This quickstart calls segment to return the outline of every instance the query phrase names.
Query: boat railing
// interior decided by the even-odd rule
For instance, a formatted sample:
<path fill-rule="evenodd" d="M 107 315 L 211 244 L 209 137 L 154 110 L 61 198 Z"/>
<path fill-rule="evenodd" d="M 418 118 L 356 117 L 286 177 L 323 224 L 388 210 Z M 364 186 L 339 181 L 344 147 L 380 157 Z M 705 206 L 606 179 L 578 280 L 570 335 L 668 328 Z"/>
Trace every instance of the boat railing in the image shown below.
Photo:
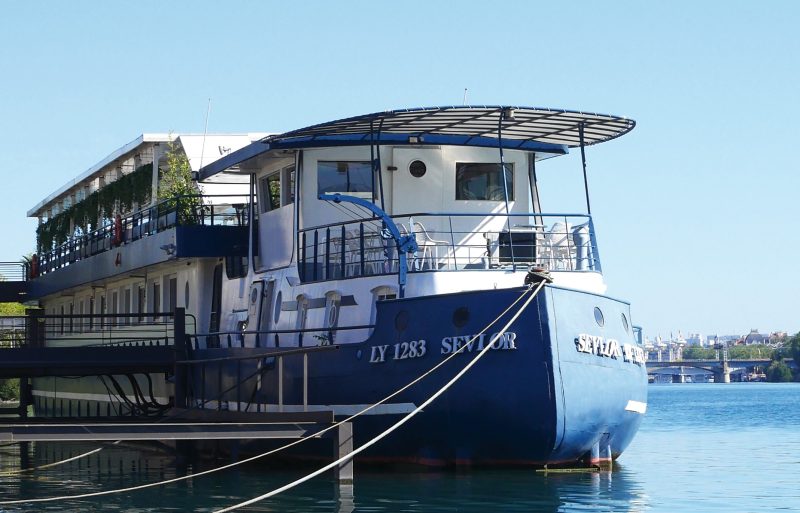
<path fill-rule="evenodd" d="M 0 349 L 10 349 L 26 347 L 78 347 L 123 346 L 131 347 L 146 346 L 172 346 L 174 342 L 174 312 L 148 313 L 56 314 L 46 314 L 37 312 L 22 316 L 0 316 Z M 195 331 L 196 319 L 191 315 L 185 315 L 185 332 L 188 336 Z"/>
<path fill-rule="evenodd" d="M 38 254 L 37 275 L 47 273 L 120 246 L 178 226 L 194 225 L 213 226 L 246 226 L 248 195 L 225 195 L 191 195 L 179 196 L 162 201 L 155 205 L 139 210 L 127 215 L 105 220 L 103 226 L 89 232 L 72 236 L 67 241 L 51 250 Z"/>
<path fill-rule="evenodd" d="M 27 281 L 30 270 L 29 264 L 26 262 L 0 262 L 0 281 L 19 282 Z"/>
<path fill-rule="evenodd" d="M 340 333 L 355 332 L 359 334 L 359 330 L 373 330 L 375 325 L 356 325 L 351 326 L 293 329 L 257 330 L 224 331 L 209 333 L 188 335 L 190 345 L 193 349 L 242 348 L 248 347 L 257 348 L 297 346 L 298 347 L 311 347 L 331 345 L 335 342 L 340 343 Z"/>
<path fill-rule="evenodd" d="M 415 213 L 392 216 L 402 235 L 414 235 L 419 249 L 408 257 L 408 272 L 481 270 L 536 267 L 550 271 L 600 272 L 601 268 L 594 227 L 590 216 L 585 214 L 560 214 L 538 213 L 517 214 Z M 301 229 L 298 238 L 298 262 L 300 279 L 305 282 L 346 279 L 364 276 L 398 273 L 398 259 L 396 245 L 378 217 Z"/>

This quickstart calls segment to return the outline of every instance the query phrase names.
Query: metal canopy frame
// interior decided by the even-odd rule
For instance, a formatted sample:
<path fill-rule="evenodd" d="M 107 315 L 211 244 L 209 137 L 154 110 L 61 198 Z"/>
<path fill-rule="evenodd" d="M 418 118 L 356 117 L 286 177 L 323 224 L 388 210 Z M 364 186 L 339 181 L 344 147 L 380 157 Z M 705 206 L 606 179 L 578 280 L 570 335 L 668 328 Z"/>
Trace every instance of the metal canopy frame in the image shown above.
<path fill-rule="evenodd" d="M 419 137 L 429 135 L 445 135 L 466 137 L 463 143 L 469 145 L 471 140 L 478 140 L 482 138 L 497 138 L 497 124 L 503 120 L 503 137 L 509 141 L 503 145 L 508 148 L 515 146 L 514 142 L 535 142 L 572 148 L 581 146 L 580 126 L 583 125 L 584 145 L 592 145 L 619 137 L 634 128 L 635 121 L 622 117 L 596 113 L 518 106 L 443 106 L 388 111 L 358 116 L 324 123 L 264 138 L 262 142 L 270 144 L 311 139 L 350 136 L 359 136 L 366 142 L 372 133 L 370 129 L 377 119 L 381 122 L 381 134 L 402 134 Z M 503 116 L 504 112 L 513 112 L 513 116 Z"/>
<path fill-rule="evenodd" d="M 624 117 L 586 112 L 519 106 L 441 106 L 387 111 L 336 120 L 266 137 L 201 169 L 201 179 L 205 179 L 245 161 L 270 151 L 299 149 L 319 147 L 369 145 L 373 148 L 382 144 L 403 145 L 426 144 L 459 145 L 523 150 L 556 154 L 567 154 L 569 148 L 588 146 L 611 140 L 625 134 L 635 127 L 635 121 Z M 502 125 L 502 135 L 497 129 Z"/>

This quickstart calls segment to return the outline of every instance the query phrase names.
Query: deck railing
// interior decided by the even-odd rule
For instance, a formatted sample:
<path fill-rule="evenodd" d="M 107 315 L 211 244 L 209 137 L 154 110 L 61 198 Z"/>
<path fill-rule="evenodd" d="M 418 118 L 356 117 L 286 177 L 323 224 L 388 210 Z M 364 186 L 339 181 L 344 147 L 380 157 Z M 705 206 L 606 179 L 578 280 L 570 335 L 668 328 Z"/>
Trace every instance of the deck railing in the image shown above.
<path fill-rule="evenodd" d="M 392 217 L 403 235 L 414 234 L 419 248 L 416 253 L 408 255 L 409 272 L 471 270 L 524 267 L 534 266 L 552 271 L 601 271 L 600 263 L 593 224 L 590 216 L 583 214 L 526 214 L 522 215 L 445 213 L 441 214 L 417 213 Z M 396 273 L 398 269 L 396 244 L 388 235 L 380 219 L 371 218 L 342 223 L 338 223 L 301 230 L 298 239 L 298 262 L 301 281 L 305 282 L 330 280 Z"/>
<path fill-rule="evenodd" d="M 88 233 L 74 236 L 58 247 L 38 255 L 38 267 L 37 274 L 44 274 L 69 265 L 75 262 L 110 250 L 114 248 L 181 225 L 228 226 L 247 226 L 247 195 L 188 195 L 165 200 L 153 206 L 139 210 L 119 219 L 107 220 L 105 225 Z M 214 198 L 226 200 L 215 204 Z"/>
<path fill-rule="evenodd" d="M 174 345 L 174 314 L 170 312 L 148 313 L 60 314 L 47 314 L 35 312 L 25 316 L 0 316 L 0 349 L 8 349 L 24 347 L 93 346 L 139 346 Z M 196 321 L 193 315 L 185 315 L 185 332 L 194 334 Z"/>
<path fill-rule="evenodd" d="M 29 274 L 29 264 L 25 262 L 0 262 L 0 281 L 18 282 L 23 281 L 27 281 Z"/>

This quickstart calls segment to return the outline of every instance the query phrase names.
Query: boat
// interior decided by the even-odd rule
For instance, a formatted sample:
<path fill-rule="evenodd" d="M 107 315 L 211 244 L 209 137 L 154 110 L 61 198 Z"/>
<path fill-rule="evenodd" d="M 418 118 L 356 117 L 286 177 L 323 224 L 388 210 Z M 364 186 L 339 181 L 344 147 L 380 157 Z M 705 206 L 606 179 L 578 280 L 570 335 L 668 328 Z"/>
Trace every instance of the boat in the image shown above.
<path fill-rule="evenodd" d="M 38 251 L 30 289 L 48 321 L 43 343 L 48 345 L 181 344 L 187 359 L 197 362 L 184 376 L 148 375 L 33 379 L 35 415 L 158 415 L 174 405 L 232 415 L 247 412 L 330 411 L 338 420 L 353 415 L 354 442 L 358 448 L 413 411 L 415 418 L 357 457 L 359 461 L 434 466 L 467 465 L 577 466 L 607 463 L 618 457 L 633 439 L 647 408 L 647 377 L 640 334 L 631 322 L 630 303 L 606 295 L 586 177 L 586 148 L 627 134 L 636 122 L 620 116 L 521 106 L 447 106 L 386 111 L 327 122 L 279 134 L 212 136 L 143 136 L 115 152 L 33 208 L 29 215 L 41 218 L 40 233 L 51 234 Z M 542 211 L 537 171 L 551 158 L 580 150 L 587 212 L 553 213 Z M 76 210 L 93 195 L 136 173 L 144 193 L 93 208 L 83 229 L 74 229 Z M 166 171 L 178 153 L 197 183 L 197 194 L 158 199 Z M 73 217 L 67 235 L 53 241 L 52 228 L 66 210 Z M 436 400 L 417 411 L 475 358 L 481 358 Z M 298 457 L 316 456 L 302 444 L 294 449 Z"/>

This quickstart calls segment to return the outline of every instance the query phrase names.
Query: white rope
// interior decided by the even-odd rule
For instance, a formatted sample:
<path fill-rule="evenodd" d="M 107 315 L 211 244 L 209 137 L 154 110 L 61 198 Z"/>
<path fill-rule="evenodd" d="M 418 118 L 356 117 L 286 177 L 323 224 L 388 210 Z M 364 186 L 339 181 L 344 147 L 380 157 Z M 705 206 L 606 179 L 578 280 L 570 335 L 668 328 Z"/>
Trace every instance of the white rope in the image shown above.
<path fill-rule="evenodd" d="M 518 298 L 467 343 L 462 346 L 430 369 L 404 386 L 373 404 L 345 419 L 323 429 L 311 436 L 298 439 L 275 449 L 235 462 L 211 469 L 162 481 L 124 488 L 67 496 L 30 499 L 23 499 L 11 501 L 0 501 L 0 505 L 11 505 L 15 504 L 49 502 L 61 500 L 81 499 L 85 498 L 123 493 L 169 484 L 202 476 L 220 471 L 257 460 L 301 443 L 311 438 L 317 437 L 335 428 L 360 416 L 391 399 L 408 389 L 432 373 L 451 359 L 461 353 L 512 309 L 525 295 L 530 289 L 526 289 Z M 538 293 L 538 288 L 534 295 Z"/>
<path fill-rule="evenodd" d="M 98 448 L 70 458 L 63 460 L 51 463 L 29 468 L 17 470 L 0 472 L 0 477 L 4 477 L 16 475 L 54 467 L 73 461 L 89 456 L 98 452 L 102 451 L 104 447 Z M 122 440 L 117 440 L 110 445 L 118 445 Z"/>
<path fill-rule="evenodd" d="M 226 513 L 261 501 L 290 489 L 315 477 L 354 457 L 390 434 L 408 421 L 439 397 L 454 384 L 491 349 L 493 345 L 516 320 L 528 306 L 545 284 L 543 280 L 518 311 L 500 331 L 494 335 L 488 344 L 456 375 L 428 399 L 404 417 L 375 437 L 350 453 L 311 473 L 290 483 L 254 498 L 214 512 L 215 513 Z"/>

